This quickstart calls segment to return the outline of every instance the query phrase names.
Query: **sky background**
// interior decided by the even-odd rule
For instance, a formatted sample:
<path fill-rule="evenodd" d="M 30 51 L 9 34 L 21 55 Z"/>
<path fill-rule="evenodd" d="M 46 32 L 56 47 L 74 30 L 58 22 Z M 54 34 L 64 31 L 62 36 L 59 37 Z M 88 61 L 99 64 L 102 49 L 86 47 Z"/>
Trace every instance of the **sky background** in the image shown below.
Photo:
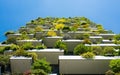
<path fill-rule="evenodd" d="M 120 27 L 119 29 L 120 19 L 120 0 L 0 0 L 0 42 L 4 41 L 6 39 L 4 35 L 5 32 L 8 31 L 12 30 L 16 31 L 20 28 L 19 27 L 23 26 L 28 22 L 33 19 L 35 19 L 39 17 L 49 17 L 47 16 L 54 17 L 68 17 L 83 16 L 88 18 L 94 22 L 98 24 L 102 24 L 106 30 L 111 30 L 115 33 L 120 33 Z"/>

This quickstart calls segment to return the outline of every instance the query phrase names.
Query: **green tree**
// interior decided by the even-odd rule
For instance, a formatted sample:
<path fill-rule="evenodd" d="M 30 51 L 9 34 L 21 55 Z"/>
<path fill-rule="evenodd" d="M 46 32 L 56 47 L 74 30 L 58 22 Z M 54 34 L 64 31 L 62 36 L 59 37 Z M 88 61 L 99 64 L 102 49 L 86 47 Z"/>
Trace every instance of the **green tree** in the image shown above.
<path fill-rule="evenodd" d="M 84 45 L 84 44 L 81 44 L 77 45 L 74 49 L 74 54 L 77 55 L 82 54 L 87 52 L 91 52 L 91 48 L 87 46 Z"/>
<path fill-rule="evenodd" d="M 39 59 L 41 60 L 36 60 L 33 64 L 31 70 L 32 68 L 32 73 L 34 74 L 38 73 L 37 74 L 41 75 L 41 74 L 41 70 L 43 74 L 42 75 L 46 75 L 46 74 L 51 72 L 51 68 L 49 63 L 44 59 Z"/>
<path fill-rule="evenodd" d="M 120 59 L 113 59 L 115 60 L 111 60 L 109 65 L 113 72 L 118 73 L 120 72 Z"/>

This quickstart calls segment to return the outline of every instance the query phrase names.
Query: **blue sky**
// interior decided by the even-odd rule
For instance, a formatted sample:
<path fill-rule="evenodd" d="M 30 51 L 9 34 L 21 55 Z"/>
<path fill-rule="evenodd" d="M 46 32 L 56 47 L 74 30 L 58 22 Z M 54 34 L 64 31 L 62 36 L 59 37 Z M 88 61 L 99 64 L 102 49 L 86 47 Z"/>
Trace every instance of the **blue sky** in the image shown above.
<path fill-rule="evenodd" d="M 105 29 L 110 30 L 111 30 L 116 33 L 120 33 L 119 25 L 120 23 L 120 0 L 0 0 L 0 34 L 0 41 L 6 40 L 5 39 L 4 34 L 6 31 L 13 30 L 15 31 L 16 30 L 21 26 L 25 25 L 26 23 L 27 22 L 38 17 L 45 17 L 49 16 L 56 17 L 68 17 L 83 16 L 88 18 L 96 23 L 101 24 L 103 25 Z"/>

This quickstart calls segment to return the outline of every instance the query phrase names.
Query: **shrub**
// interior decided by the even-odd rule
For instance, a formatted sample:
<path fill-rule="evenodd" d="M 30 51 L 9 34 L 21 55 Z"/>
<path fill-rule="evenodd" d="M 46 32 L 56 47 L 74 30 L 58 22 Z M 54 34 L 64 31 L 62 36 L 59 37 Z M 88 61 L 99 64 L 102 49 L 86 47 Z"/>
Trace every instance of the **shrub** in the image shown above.
<path fill-rule="evenodd" d="M 5 65 L 9 63 L 9 60 L 10 56 L 2 55 L 0 55 L 0 64 L 1 64 Z"/>
<path fill-rule="evenodd" d="M 26 52 L 21 46 L 19 49 L 15 51 L 13 55 L 16 56 L 28 56 L 28 52 Z"/>
<path fill-rule="evenodd" d="M 49 63 L 44 59 L 39 59 L 41 60 L 37 60 L 33 63 L 32 68 L 32 72 L 35 74 L 36 73 L 40 74 L 42 70 L 42 74 L 43 73 L 47 74 L 45 73 L 50 73 L 51 72 L 51 68 Z M 43 75 L 44 75 L 45 74 L 43 74 Z"/>
<path fill-rule="evenodd" d="M 48 48 L 43 44 L 36 46 L 36 49 L 43 49 Z"/>
<path fill-rule="evenodd" d="M 20 48 L 19 47 L 19 46 L 14 44 L 13 43 L 10 47 L 10 49 L 14 51 Z"/>
<path fill-rule="evenodd" d="M 64 50 L 65 53 L 67 53 L 67 47 L 65 43 L 64 43 L 60 40 L 58 40 L 55 44 L 55 48 L 59 48 Z"/>
<path fill-rule="evenodd" d="M 35 28 L 35 32 L 41 32 L 43 30 L 42 27 L 38 26 Z"/>
<path fill-rule="evenodd" d="M 106 56 L 111 56 L 112 55 L 113 56 L 115 52 L 114 48 L 112 47 L 105 47 L 103 51 L 103 54 Z"/>
<path fill-rule="evenodd" d="M 16 44 L 16 38 L 15 37 L 12 37 L 8 38 L 6 42 L 8 44 L 12 44 L 10 43 L 15 44 Z"/>
<path fill-rule="evenodd" d="M 40 69 L 35 69 L 31 71 L 32 75 L 48 75 L 44 70 Z"/>
<path fill-rule="evenodd" d="M 81 44 L 77 45 L 74 49 L 74 54 L 77 55 L 85 53 L 91 51 L 91 48 L 87 46 L 84 45 L 84 44 Z"/>
<path fill-rule="evenodd" d="M 64 24 L 56 24 L 55 27 L 57 30 L 63 29 L 64 28 Z"/>
<path fill-rule="evenodd" d="M 91 52 L 86 52 L 88 53 L 83 53 L 82 56 L 84 58 L 92 58 L 96 55 L 95 54 Z"/>
<path fill-rule="evenodd" d="M 14 31 L 9 31 L 5 33 L 5 37 L 6 36 L 10 34 L 14 34 Z"/>
<path fill-rule="evenodd" d="M 102 47 L 98 46 L 93 46 L 91 47 L 94 54 L 97 55 L 101 55 L 102 53 Z"/>
<path fill-rule="evenodd" d="M 83 44 L 91 44 L 92 42 L 88 39 L 84 39 Z"/>
<path fill-rule="evenodd" d="M 51 30 L 47 32 L 47 36 L 57 36 L 56 32 L 55 32 L 52 30 Z"/>
<path fill-rule="evenodd" d="M 22 46 L 24 50 L 34 49 L 33 48 L 35 47 L 32 45 L 33 44 L 29 42 L 22 45 Z"/>
<path fill-rule="evenodd" d="M 28 53 L 28 56 L 32 57 L 34 61 L 36 61 L 38 57 L 39 56 L 35 53 Z"/>
<path fill-rule="evenodd" d="M 106 75 L 115 75 L 115 74 L 112 70 L 108 70 L 105 74 Z"/>
<path fill-rule="evenodd" d="M 120 72 L 120 59 L 113 59 L 115 60 L 111 60 L 109 65 L 112 71 L 116 73 Z"/>
<path fill-rule="evenodd" d="M 5 48 L 4 47 L 0 47 L 0 54 L 3 54 L 5 50 Z"/>

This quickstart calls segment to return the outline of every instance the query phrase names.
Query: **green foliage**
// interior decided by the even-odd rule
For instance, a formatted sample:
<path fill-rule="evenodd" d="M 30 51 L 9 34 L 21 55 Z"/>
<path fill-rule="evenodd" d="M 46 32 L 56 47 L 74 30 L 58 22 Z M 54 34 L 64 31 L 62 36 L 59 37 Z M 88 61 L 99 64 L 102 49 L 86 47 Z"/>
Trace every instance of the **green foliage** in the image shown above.
<path fill-rule="evenodd" d="M 81 44 L 77 45 L 74 49 L 74 54 L 77 55 L 85 53 L 91 51 L 91 48 L 87 46 L 84 45 L 84 44 Z"/>
<path fill-rule="evenodd" d="M 4 47 L 0 47 L 0 54 L 3 54 L 5 50 L 5 48 Z"/>
<path fill-rule="evenodd" d="M 19 40 L 24 40 L 29 39 L 28 35 L 26 31 L 23 31 L 21 37 L 20 35 Z"/>
<path fill-rule="evenodd" d="M 108 70 L 105 74 L 106 75 L 115 75 L 115 74 L 112 70 Z"/>
<path fill-rule="evenodd" d="M 37 60 L 33 63 L 32 67 L 32 71 L 35 75 L 35 73 L 41 74 L 41 70 L 43 74 L 44 75 L 44 73 L 47 74 L 45 73 L 50 73 L 51 72 L 51 68 L 49 63 L 44 59 L 39 59 L 41 60 Z"/>
<path fill-rule="evenodd" d="M 68 26 L 64 26 L 62 30 L 64 31 L 62 32 L 66 32 L 71 31 L 70 27 Z"/>
<path fill-rule="evenodd" d="M 16 38 L 14 37 L 9 37 L 6 42 L 8 44 L 16 44 Z"/>
<path fill-rule="evenodd" d="M 13 43 L 10 47 L 10 49 L 14 51 L 20 48 L 19 47 L 19 46 L 14 44 Z"/>
<path fill-rule="evenodd" d="M 0 53 L 3 54 L 5 50 L 10 50 L 10 46 L 6 46 L 2 47 L 1 45 L 0 49 Z"/>
<path fill-rule="evenodd" d="M 114 36 L 114 39 L 118 41 L 119 39 L 120 41 L 120 34 L 118 34 Z"/>
<path fill-rule="evenodd" d="M 14 34 L 14 31 L 8 31 L 5 33 L 5 37 L 6 36 L 10 34 Z"/>
<path fill-rule="evenodd" d="M 55 44 L 55 48 L 59 48 L 64 50 L 65 53 L 67 53 L 67 47 L 65 43 L 60 40 L 58 40 Z"/>
<path fill-rule="evenodd" d="M 41 45 L 37 45 L 36 48 L 37 49 L 43 49 L 48 48 L 43 44 L 39 44 Z"/>
<path fill-rule="evenodd" d="M 82 56 L 84 58 L 94 58 L 95 54 L 91 52 L 86 52 L 88 53 L 83 53 Z"/>
<path fill-rule="evenodd" d="M 109 65 L 112 71 L 116 73 L 120 72 L 120 59 L 113 59 L 115 60 L 111 60 Z"/>
<path fill-rule="evenodd" d="M 19 49 L 15 51 L 13 55 L 16 56 L 28 56 L 28 52 L 26 52 L 21 46 Z"/>
<path fill-rule="evenodd" d="M 103 54 L 107 56 L 111 55 L 110 56 L 112 55 L 113 56 L 115 52 L 114 48 L 112 47 L 105 47 L 103 51 Z"/>
<path fill-rule="evenodd" d="M 93 43 L 89 40 L 91 39 L 84 39 L 83 44 L 90 44 Z"/>
<path fill-rule="evenodd" d="M 28 53 L 27 55 L 33 58 L 34 61 L 36 61 L 38 57 L 39 56 L 35 53 L 31 52 L 32 53 Z"/>
<path fill-rule="evenodd" d="M 31 71 L 32 75 L 48 75 L 44 70 L 40 69 L 35 69 Z"/>
<path fill-rule="evenodd" d="M 29 50 L 30 48 L 30 50 L 34 48 L 35 47 L 31 44 L 33 43 L 27 42 L 29 43 L 24 43 L 22 46 L 24 50 Z"/>
<path fill-rule="evenodd" d="M 10 56 L 2 55 L 0 55 L 0 64 L 1 64 L 5 65 L 9 63 L 9 60 Z"/>
<path fill-rule="evenodd" d="M 91 47 L 94 54 L 97 55 L 101 55 L 103 50 L 102 51 L 102 47 L 98 46 L 93 46 Z"/>

